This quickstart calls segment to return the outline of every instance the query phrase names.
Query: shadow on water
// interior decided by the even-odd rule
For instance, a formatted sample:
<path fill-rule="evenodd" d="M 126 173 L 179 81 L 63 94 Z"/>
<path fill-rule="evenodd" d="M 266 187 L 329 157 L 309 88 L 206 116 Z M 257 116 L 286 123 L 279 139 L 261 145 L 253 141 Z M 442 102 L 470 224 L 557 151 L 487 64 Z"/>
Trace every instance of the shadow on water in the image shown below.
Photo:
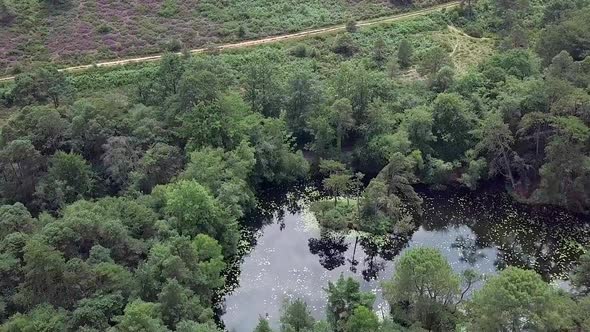
<path fill-rule="evenodd" d="M 265 192 L 256 211 L 243 222 L 243 240 L 240 256 L 229 270 L 227 277 L 227 287 L 219 316 L 229 331 L 244 332 L 252 331 L 260 315 L 268 315 L 272 324 L 277 325 L 280 305 L 285 298 L 301 297 L 306 301 L 317 318 L 323 318 L 325 303 L 324 287 L 341 275 L 350 276 L 360 281 L 362 290 L 377 294 L 376 310 L 384 310 L 385 305 L 380 295 L 380 282 L 393 276 L 395 259 L 405 250 L 412 247 L 427 246 L 439 249 L 457 272 L 472 268 L 483 274 L 493 274 L 509 265 L 536 270 L 547 281 L 564 280 L 584 247 L 590 244 L 590 227 L 587 216 L 578 216 L 556 208 L 539 206 L 529 206 L 516 203 L 505 193 L 494 190 L 483 190 L 476 192 L 459 190 L 435 191 L 419 188 L 418 192 L 424 199 L 424 215 L 416 222 L 415 227 L 409 234 L 378 237 L 337 234 L 320 230 L 310 222 L 309 213 L 305 208 L 310 201 L 317 197 L 316 193 L 302 185 L 286 192 Z"/>

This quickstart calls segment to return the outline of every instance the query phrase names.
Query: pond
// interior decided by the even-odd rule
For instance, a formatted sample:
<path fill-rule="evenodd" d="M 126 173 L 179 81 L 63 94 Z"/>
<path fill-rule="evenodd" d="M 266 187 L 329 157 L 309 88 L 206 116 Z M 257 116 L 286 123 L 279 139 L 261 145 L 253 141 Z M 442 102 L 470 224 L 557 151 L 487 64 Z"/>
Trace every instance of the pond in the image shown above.
<path fill-rule="evenodd" d="M 292 198 L 290 204 L 273 206 L 278 211 L 270 221 L 252 225 L 249 242 L 237 271 L 228 278 L 230 285 L 225 297 L 222 319 L 228 331 L 252 332 L 260 316 L 267 316 L 272 324 L 277 328 L 281 305 L 285 298 L 302 298 L 307 302 L 316 318 L 324 318 L 326 295 L 323 290 L 330 281 L 335 281 L 340 275 L 351 276 L 360 281 L 362 290 L 373 292 L 377 297 L 374 310 L 379 314 L 385 314 L 388 309 L 381 297 L 380 282 L 392 278 L 396 259 L 407 249 L 420 246 L 438 248 L 457 272 L 472 268 L 484 275 L 492 275 L 507 266 L 516 266 L 535 270 L 548 280 L 567 288 L 567 273 L 581 253 L 583 246 L 590 244 L 590 226 L 587 217 L 574 215 L 555 208 L 523 205 L 513 202 L 506 193 L 490 190 L 476 192 L 464 191 L 438 191 L 420 190 L 423 201 L 424 214 L 409 235 L 375 239 L 356 235 L 321 234 L 314 217 L 305 207 L 305 203 L 297 204 L 292 201 L 301 202 L 300 197 Z"/>

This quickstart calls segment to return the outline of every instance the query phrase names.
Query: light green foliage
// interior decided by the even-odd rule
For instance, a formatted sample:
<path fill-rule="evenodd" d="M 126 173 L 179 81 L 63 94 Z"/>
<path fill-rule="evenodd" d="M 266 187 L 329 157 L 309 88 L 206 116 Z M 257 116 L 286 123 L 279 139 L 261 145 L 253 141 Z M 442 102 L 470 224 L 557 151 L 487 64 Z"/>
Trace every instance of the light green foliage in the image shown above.
<path fill-rule="evenodd" d="M 114 331 L 121 332 L 134 332 L 138 331 L 153 332 L 159 332 L 170 331 L 164 326 L 159 314 L 158 309 L 156 304 L 140 300 L 136 300 L 131 302 L 125 307 L 123 315 L 116 317 L 117 324 L 114 328 Z"/>
<path fill-rule="evenodd" d="M 197 151 L 192 152 L 188 163 L 185 170 L 180 176 L 185 179 L 193 179 L 207 187 L 215 196 L 218 201 L 230 211 L 235 218 L 239 218 L 243 216 L 245 212 L 252 208 L 255 203 L 255 199 L 254 194 L 249 182 L 255 164 L 254 151 L 246 142 L 242 142 L 235 150 L 226 152 L 221 149 L 215 149 L 207 148 Z"/>
<path fill-rule="evenodd" d="M 142 298 L 157 301 L 172 301 L 189 315 L 198 315 L 199 319 L 206 318 L 208 314 L 191 310 L 200 303 L 210 304 L 216 289 L 223 286 L 224 282 L 223 272 L 225 265 L 220 245 L 213 239 L 205 235 L 200 234 L 192 241 L 186 237 L 175 237 L 165 242 L 154 245 L 151 250 L 146 261 L 138 268 L 137 275 Z M 174 322 L 174 316 L 180 313 L 168 312 L 168 322 Z M 179 285 L 170 284 L 170 279 L 176 279 Z M 189 290 L 199 298 L 195 300 Z M 177 286 L 181 286 L 188 290 L 181 289 Z M 180 298 L 174 301 L 173 296 Z M 185 302 L 180 297 L 186 297 Z"/>
<path fill-rule="evenodd" d="M 30 213 L 22 203 L 16 203 L 12 205 L 4 205 L 0 206 L 0 240 L 4 239 L 9 234 L 18 232 L 29 233 L 35 228 L 36 220 L 32 217 Z"/>
<path fill-rule="evenodd" d="M 509 330 L 513 331 L 538 330 L 557 330 L 571 328 L 571 318 L 564 305 L 567 298 L 542 280 L 535 272 L 509 267 L 497 276 L 493 277 L 485 284 L 483 288 L 475 293 L 471 302 L 468 307 L 468 316 L 470 320 L 470 328 L 482 331 L 488 331 Z"/>
<path fill-rule="evenodd" d="M 210 193 L 206 188 L 194 180 L 182 180 L 164 187 L 165 209 L 166 214 L 173 218 L 174 227 L 178 230 L 181 235 L 195 236 L 197 234 L 206 234 L 216 239 L 222 244 L 226 255 L 232 255 L 236 250 L 239 237 L 236 221 L 225 211 L 221 207 L 219 203 Z"/>
<path fill-rule="evenodd" d="M 402 322 L 420 322 L 425 329 L 447 329 L 454 324 L 454 306 L 458 300 L 460 291 L 460 279 L 440 252 L 434 249 L 426 248 L 417 248 L 408 251 L 402 256 L 396 265 L 395 273 L 392 280 L 383 283 L 385 297 L 390 304 L 393 318 Z"/>
<path fill-rule="evenodd" d="M 25 315 L 19 313 L 13 316 L 0 327 L 4 331 L 40 331 L 55 332 L 64 331 L 66 328 L 66 313 L 62 310 L 55 309 L 49 305 L 40 305 Z"/>
<path fill-rule="evenodd" d="M 354 310 L 353 314 L 348 319 L 346 324 L 345 331 L 350 332 L 378 332 L 379 323 L 378 319 L 374 312 L 367 308 L 363 306 L 357 306 Z"/>

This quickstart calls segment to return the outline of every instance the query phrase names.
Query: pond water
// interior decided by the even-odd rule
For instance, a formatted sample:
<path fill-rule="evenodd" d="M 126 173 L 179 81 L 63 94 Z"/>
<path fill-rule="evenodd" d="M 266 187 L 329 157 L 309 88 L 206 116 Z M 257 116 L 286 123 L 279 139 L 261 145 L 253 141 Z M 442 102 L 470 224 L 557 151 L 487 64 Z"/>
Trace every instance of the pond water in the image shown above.
<path fill-rule="evenodd" d="M 572 215 L 558 209 L 546 207 L 531 207 L 515 203 L 504 193 L 488 191 L 480 192 L 444 192 L 422 191 L 424 214 L 409 235 L 377 239 L 354 235 L 322 234 L 314 221 L 314 217 L 305 208 L 305 203 L 273 206 L 278 212 L 266 222 L 251 226 L 250 239 L 238 271 L 229 277 L 231 286 L 225 297 L 222 319 L 228 331 L 251 332 L 257 324 L 259 316 L 268 316 L 271 324 L 277 327 L 280 307 L 285 298 L 302 298 L 307 302 L 316 318 L 323 318 L 326 301 L 325 287 L 341 275 L 353 277 L 359 281 L 363 290 L 373 292 L 377 297 L 374 310 L 378 313 L 387 313 L 387 307 L 381 297 L 380 282 L 392 278 L 396 259 L 407 249 L 420 246 L 438 248 L 457 272 L 471 268 L 484 275 L 492 275 L 502 268 L 512 265 L 536 270 L 547 280 L 567 288 L 567 273 L 581 253 L 583 246 L 590 244 L 590 227 L 588 217 Z"/>

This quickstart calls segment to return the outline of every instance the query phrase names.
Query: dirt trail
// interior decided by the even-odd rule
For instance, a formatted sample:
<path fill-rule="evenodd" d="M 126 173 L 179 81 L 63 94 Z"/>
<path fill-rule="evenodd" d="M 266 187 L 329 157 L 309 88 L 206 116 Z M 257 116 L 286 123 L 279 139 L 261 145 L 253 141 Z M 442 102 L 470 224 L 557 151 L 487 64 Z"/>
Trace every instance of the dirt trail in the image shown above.
<path fill-rule="evenodd" d="M 345 30 L 345 25 L 340 25 L 322 28 L 294 33 L 267 37 L 260 39 L 250 40 L 241 42 L 225 44 L 216 46 L 216 49 L 221 50 L 235 49 L 255 46 L 289 40 L 299 39 L 337 32 Z M 461 1 L 453 1 L 447 3 L 406 13 L 398 14 L 390 16 L 357 22 L 357 26 L 364 27 L 389 23 L 399 21 L 429 14 L 433 12 L 458 6 Z M 128 64 L 157 61 L 162 58 L 162 54 L 157 55 L 118 60 L 102 62 L 92 64 L 68 67 L 59 70 L 68 72 L 77 71 L 81 71 L 97 67 L 110 67 Z M 206 52 L 207 48 L 190 49 L 190 53 L 196 54 Z M 0 82 L 13 80 L 14 76 L 0 78 Z"/>

